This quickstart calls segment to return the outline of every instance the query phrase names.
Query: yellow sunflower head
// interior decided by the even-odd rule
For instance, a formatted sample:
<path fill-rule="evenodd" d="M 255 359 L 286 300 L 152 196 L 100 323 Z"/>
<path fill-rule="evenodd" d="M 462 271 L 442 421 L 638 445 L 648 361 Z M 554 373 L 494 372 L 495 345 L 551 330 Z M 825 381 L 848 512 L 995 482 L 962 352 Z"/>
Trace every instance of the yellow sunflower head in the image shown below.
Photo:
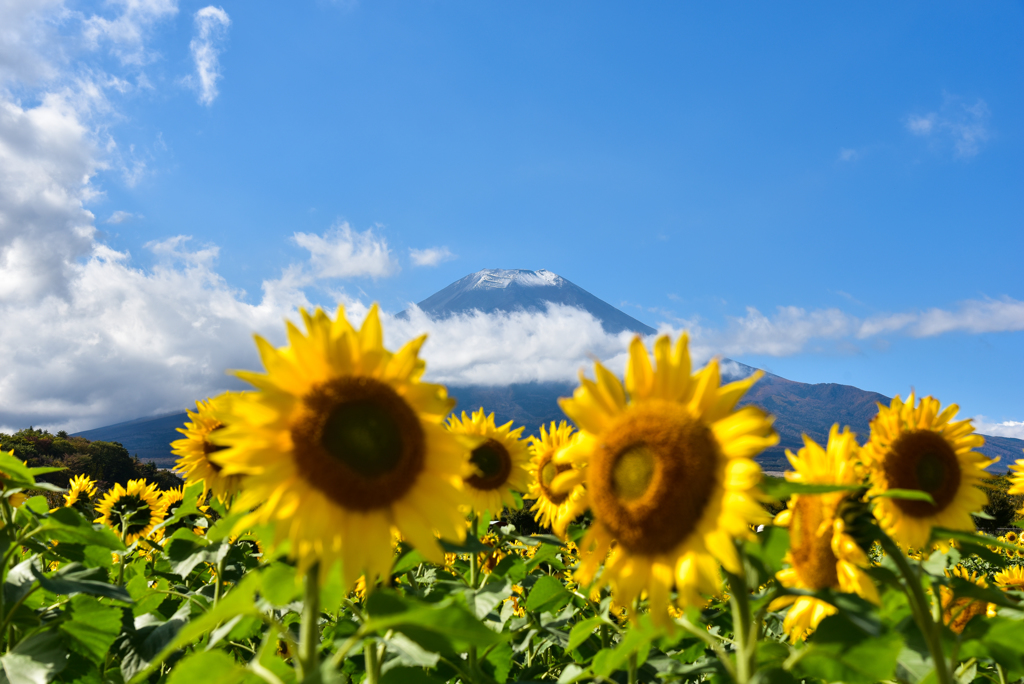
<path fill-rule="evenodd" d="M 117 484 L 101 498 L 95 510 L 100 516 L 94 521 L 106 525 L 119 534 L 126 545 L 130 545 L 141 537 L 147 536 L 164 517 L 164 508 L 155 484 L 147 484 L 143 478 L 128 481 L 127 487 Z"/>
<path fill-rule="evenodd" d="M 185 437 L 171 443 L 172 452 L 179 457 L 173 469 L 184 477 L 186 484 L 202 481 L 204 485 L 204 498 L 208 491 L 222 501 L 226 501 L 238 491 L 240 482 L 239 475 L 227 475 L 222 472 L 222 467 L 210 457 L 224 448 L 211 442 L 211 435 L 223 428 L 222 412 L 237 393 L 226 393 L 205 401 L 197 401 L 196 411 L 187 411 L 191 422 L 186 422 L 184 428 L 176 428 Z"/>
<path fill-rule="evenodd" d="M 814 590 L 830 588 L 859 595 L 873 602 L 878 603 L 877 588 L 863 569 L 871 564 L 869 558 L 847 531 L 841 512 L 843 504 L 851 495 L 845 491 L 810 495 L 792 495 L 786 509 L 776 517 L 776 524 L 788 526 L 790 531 L 790 549 L 786 557 L 788 567 L 777 573 L 778 580 L 784 587 Z M 856 467 L 858 447 L 854 434 L 847 428 L 840 432 L 837 424 L 831 428 L 827 445 L 824 449 L 807 436 L 803 437 L 805 444 L 796 455 L 787 450 L 787 457 L 795 470 L 786 473 L 786 480 L 811 484 L 852 485 L 861 482 Z M 815 629 L 823 618 L 836 612 L 832 605 L 811 596 L 785 596 L 772 603 L 773 609 L 791 606 L 784 620 L 784 629 L 794 643 L 804 638 Z"/>
<path fill-rule="evenodd" d="M 1006 542 L 1016 544 L 1019 538 L 1016 532 L 1010 531 L 1005 534 L 1003 538 Z"/>
<path fill-rule="evenodd" d="M 985 601 L 967 597 L 956 597 L 952 588 L 941 585 L 940 590 L 940 600 L 943 613 L 943 621 L 953 632 L 958 634 L 962 633 L 968 622 L 977 615 L 986 615 L 991 616 L 995 614 L 995 606 Z M 947 577 L 957 577 L 982 587 L 987 587 L 987 581 L 976 573 L 968 570 L 959 565 L 951 569 L 944 570 Z"/>
<path fill-rule="evenodd" d="M 464 538 L 466 524 L 459 509 L 466 452 L 460 440 L 441 425 L 454 404 L 443 386 L 420 381 L 426 366 L 418 355 L 426 335 L 410 341 L 396 353 L 385 349 L 377 305 L 372 306 L 358 331 L 349 323 L 342 308 L 334 320 L 321 310 L 301 312 L 305 331 L 287 323 L 288 345 L 277 349 L 257 335 L 256 340 L 266 372 L 236 371 L 236 375 L 256 387 L 256 391 L 239 394 L 227 405 L 225 427 L 212 436 L 215 444 L 229 447 L 214 454 L 225 475 L 244 475 L 236 509 L 254 511 L 238 524 L 237 531 L 272 523 L 275 544 L 284 540 L 302 572 L 318 561 L 323 574 L 340 562 L 345 586 L 350 588 L 364 571 L 371 582 L 389 575 L 392 564 L 393 529 L 433 562 L 444 562 L 435 532 L 447 537 Z"/>
<path fill-rule="evenodd" d="M 933 527 L 974 531 L 971 513 L 981 510 L 988 500 L 982 485 L 986 468 L 994 462 L 972 449 L 983 445 L 984 437 L 975 434 L 970 420 L 953 421 L 959 407 L 953 404 L 941 410 L 940 402 L 931 397 L 923 397 L 918 404 L 912 392 L 905 404 L 897 395 L 888 408 L 879 404 L 879 411 L 871 423 L 871 437 L 862 450 L 863 461 L 869 471 L 871 483 L 870 497 L 894 489 L 918 490 L 929 494 L 934 502 L 904 499 L 880 498 L 874 500 L 874 513 L 884 530 L 899 544 L 927 549 Z"/>
<path fill-rule="evenodd" d="M 447 419 L 447 428 L 452 434 L 469 436 L 483 439 L 482 443 L 475 445 L 469 455 L 470 471 L 464 478 L 464 495 L 470 508 L 477 513 L 488 511 L 498 514 L 504 506 L 515 507 L 517 503 L 511 492 L 523 492 L 527 490 L 529 477 L 526 467 L 529 458 L 527 444 L 521 437 L 524 426 L 511 430 L 512 421 L 496 428 L 494 413 L 486 414 L 481 407 L 470 416 L 462 411 L 461 418 L 453 414 Z"/>
<path fill-rule="evenodd" d="M 69 483 L 69 487 L 67 492 L 64 496 L 64 506 L 69 507 L 80 505 L 88 505 L 93 497 L 96 495 L 96 484 L 94 480 L 86 475 L 82 474 L 71 479 Z"/>
<path fill-rule="evenodd" d="M 994 580 L 1001 589 L 1009 591 L 1024 591 L 1024 566 L 1011 566 L 999 572 L 994 575 Z"/>
<path fill-rule="evenodd" d="M 654 343 L 654 366 L 639 336 L 631 343 L 624 385 L 600 363 L 595 363 L 595 382 L 583 377 L 572 398 L 560 399 L 562 410 L 580 427 L 580 437 L 556 456 L 556 461 L 587 467 L 586 495 L 595 520 L 580 545 L 582 559 L 576 575 L 584 585 L 593 580 L 606 556 L 607 560 L 598 582 L 610 585 L 617 604 L 631 606 L 634 599 L 646 591 L 652 617 L 667 622 L 671 588 L 675 585 L 681 605 L 702 605 L 701 594 L 715 594 L 721 589 L 720 566 L 736 574 L 742 570 L 734 539 L 752 537 L 748 524 L 769 521 L 758 501 L 761 470 L 752 457 L 778 441 L 771 418 L 756 406 L 735 410 L 735 405 L 761 374 L 721 387 L 718 361 L 714 360 L 692 376 L 687 336 L 683 334 L 673 346 L 667 336 L 660 336 Z"/>
<path fill-rule="evenodd" d="M 585 469 L 566 462 L 556 462 L 555 456 L 559 450 L 569 445 L 575 437 L 573 428 L 566 420 L 556 424 L 553 420 L 548 430 L 543 424 L 540 428 L 540 437 L 531 437 L 530 452 L 532 457 L 528 468 L 531 476 L 529 494 L 535 501 L 531 510 L 535 512 L 535 520 L 541 524 L 552 529 L 557 536 L 564 538 L 567 526 L 588 507 L 584 488 Z"/>
<path fill-rule="evenodd" d="M 1020 494 L 1024 494 L 1024 459 L 1017 459 L 1014 464 L 1010 465 L 1008 475 L 1010 479 L 1010 486 L 1007 493 L 1011 495 Z M 1016 512 L 1019 515 L 1024 515 L 1024 506 Z"/>

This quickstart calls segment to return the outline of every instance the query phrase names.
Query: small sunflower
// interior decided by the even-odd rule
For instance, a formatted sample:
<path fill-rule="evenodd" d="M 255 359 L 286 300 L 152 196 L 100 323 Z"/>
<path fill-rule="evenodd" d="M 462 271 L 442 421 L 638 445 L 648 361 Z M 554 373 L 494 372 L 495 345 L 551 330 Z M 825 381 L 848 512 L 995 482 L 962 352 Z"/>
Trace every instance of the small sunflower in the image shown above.
<path fill-rule="evenodd" d="M 155 484 L 147 484 L 144 479 L 129 480 L 126 488 L 118 483 L 102 497 L 96 507 L 96 511 L 99 515 L 94 522 L 102 523 L 121 535 L 125 544 L 130 545 L 142 537 L 147 536 L 164 517 L 164 508 Z"/>
<path fill-rule="evenodd" d="M 211 437 L 215 444 L 229 447 L 212 455 L 226 475 L 243 475 L 242 490 L 234 507 L 253 511 L 239 522 L 236 531 L 272 523 L 274 545 L 288 539 L 290 556 L 297 559 L 300 573 L 319 561 L 322 579 L 340 561 L 345 588 L 351 587 L 364 571 L 371 583 L 390 574 L 393 561 L 393 530 L 409 541 L 428 559 L 439 564 L 445 560 L 435 532 L 449 538 L 465 538 L 465 520 L 459 509 L 467 447 L 441 425 L 454 403 L 443 386 L 421 382 L 426 364 L 417 356 L 426 336 L 417 337 L 395 353 L 385 350 L 377 305 L 371 307 L 359 331 L 349 323 L 341 307 L 335 320 L 319 309 L 312 313 L 302 310 L 305 332 L 287 323 L 289 345 L 277 349 L 257 335 L 256 339 L 266 373 L 236 371 L 237 376 L 257 387 L 257 391 L 241 393 L 227 404 L 225 426 Z"/>
<path fill-rule="evenodd" d="M 236 394 L 226 393 L 211 399 L 196 402 L 197 411 L 186 411 L 191 421 L 185 423 L 185 428 L 176 428 L 185 437 L 171 443 L 172 452 L 179 457 L 173 469 L 184 477 L 187 485 L 201 480 L 204 484 L 204 498 L 207 492 L 211 492 L 222 502 L 226 501 L 238 491 L 241 479 L 239 475 L 227 475 L 222 472 L 222 467 L 210 458 L 211 454 L 218 452 L 225 447 L 211 443 L 210 435 L 223 428 L 220 413 Z"/>
<path fill-rule="evenodd" d="M 1009 466 L 1010 487 L 1007 493 L 1011 495 L 1018 494 L 1024 494 L 1024 459 L 1017 459 L 1015 463 Z M 1018 515 L 1024 515 L 1024 506 L 1017 511 Z"/>
<path fill-rule="evenodd" d="M 879 599 L 876 587 L 863 569 L 871 564 L 869 558 L 847 531 L 842 515 L 842 508 L 851 495 L 847 491 L 812 495 L 793 495 L 788 502 L 788 507 L 776 517 L 776 524 L 789 527 L 791 544 L 785 560 L 789 566 L 776 574 L 782 586 L 814 591 L 829 588 L 857 594 L 876 604 Z M 812 484 L 856 485 L 861 479 L 856 470 L 857 445 L 854 434 L 847 428 L 840 432 L 838 423 L 831 428 L 827 444 L 824 449 L 807 436 L 803 437 L 805 444 L 796 455 L 787 449 L 786 455 L 795 470 L 784 473 L 788 481 Z M 783 627 L 794 643 L 804 638 L 815 629 L 823 618 L 836 612 L 836 608 L 825 601 L 809 596 L 785 596 L 773 602 L 772 610 L 790 606 L 785 618 Z"/>
<path fill-rule="evenodd" d="M 970 420 L 952 421 L 959 408 L 953 404 L 941 410 L 939 400 L 925 396 L 915 407 L 915 398 L 912 392 L 905 404 L 897 395 L 888 408 L 879 404 L 879 413 L 871 420 L 871 436 L 862 451 L 863 460 L 870 473 L 871 485 L 869 496 L 875 496 L 894 488 L 923 491 L 931 495 L 935 504 L 917 500 L 882 498 L 874 499 L 874 513 L 884 530 L 901 545 L 927 549 L 933 527 L 973 531 L 975 527 L 970 513 L 981 510 L 988 500 L 982 485 L 986 474 L 983 470 L 994 462 L 972 449 L 983 445 L 984 437 L 975 434 Z"/>
<path fill-rule="evenodd" d="M 595 364 L 596 382 L 583 377 L 572 398 L 559 400 L 563 410 L 580 428 L 581 436 L 556 456 L 556 461 L 586 467 L 586 495 L 595 520 L 580 543 L 581 559 L 576 575 L 581 584 L 610 585 L 616 603 L 629 607 L 646 591 L 652 616 L 661 623 L 667 621 L 673 585 L 683 606 L 704 604 L 700 594 L 714 594 L 721 590 L 720 565 L 734 573 L 742 572 L 734 539 L 753 537 L 748 524 L 770 520 L 758 501 L 761 470 L 752 457 L 778 441 L 770 416 L 752 405 L 736 411 L 734 406 L 761 374 L 722 387 L 717 359 L 692 376 L 687 336 L 683 334 L 673 347 L 668 336 L 659 336 L 654 345 L 655 367 L 638 335 L 631 344 L 624 385 L 600 363 Z M 606 556 L 604 571 L 595 577 Z"/>
<path fill-rule="evenodd" d="M 1024 566 L 1012 566 L 994 574 L 994 580 L 1001 589 L 1009 591 L 1024 591 Z"/>
<path fill-rule="evenodd" d="M 1016 544 L 1019 538 L 1016 532 L 1010 531 L 1005 534 L 1002 539 L 1009 543 Z"/>
<path fill-rule="evenodd" d="M 975 616 L 984 615 L 991 617 L 996 614 L 996 606 L 985 601 L 967 597 L 955 597 L 952 587 L 940 586 L 940 601 L 943 613 L 943 621 L 953 632 L 958 634 L 962 633 L 968 622 Z M 951 570 L 947 569 L 945 573 L 947 577 L 956 577 L 966 580 L 983 588 L 987 587 L 987 583 L 983 577 L 958 565 Z"/>
<path fill-rule="evenodd" d="M 521 439 L 524 426 L 511 430 L 512 420 L 496 428 L 494 413 L 485 415 L 484 409 L 480 408 L 469 416 L 463 411 L 460 418 L 453 414 L 448 417 L 446 428 L 454 434 L 486 439 L 474 448 L 468 457 L 473 473 L 464 477 L 464 496 L 472 510 L 478 513 L 486 511 L 496 514 L 505 506 L 517 507 L 512 491 L 522 492 L 528 489 L 529 477 L 526 467 L 529 458 L 526 440 Z"/>
<path fill-rule="evenodd" d="M 71 479 L 69 483 L 69 487 L 67 492 L 64 496 L 64 507 L 72 507 L 78 505 L 88 505 L 91 500 L 96 494 L 96 484 L 94 480 L 86 475 L 82 474 Z"/>
<path fill-rule="evenodd" d="M 549 430 L 544 426 L 540 426 L 540 437 L 531 437 L 530 450 L 532 457 L 529 468 L 531 478 L 529 496 L 536 500 L 531 510 L 535 512 L 535 520 L 544 526 L 549 527 L 560 537 L 565 537 L 567 527 L 576 517 L 585 512 L 587 505 L 584 486 L 585 470 L 568 463 L 557 463 L 554 458 L 558 450 L 569 445 L 574 437 L 574 428 L 565 421 L 558 423 L 552 421 Z M 561 478 L 557 490 L 554 484 L 556 476 Z"/>

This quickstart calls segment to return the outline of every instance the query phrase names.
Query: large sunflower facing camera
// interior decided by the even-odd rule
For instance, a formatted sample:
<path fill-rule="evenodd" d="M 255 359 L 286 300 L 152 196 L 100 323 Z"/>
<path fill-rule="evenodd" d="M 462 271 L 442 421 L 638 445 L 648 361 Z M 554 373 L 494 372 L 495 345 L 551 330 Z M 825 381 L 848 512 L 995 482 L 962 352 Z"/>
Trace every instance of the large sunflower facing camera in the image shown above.
<path fill-rule="evenodd" d="M 235 371 L 237 376 L 255 386 L 257 391 L 243 393 L 229 404 L 224 428 L 212 436 L 216 444 L 229 447 L 211 455 L 227 475 L 243 475 L 242 490 L 233 507 L 253 510 L 235 530 L 271 523 L 274 530 L 273 544 L 289 541 L 288 551 L 303 571 L 318 561 L 323 574 L 340 561 L 347 588 L 365 571 L 369 579 L 390 574 L 394 529 L 429 559 L 440 564 L 444 557 L 434 532 L 459 539 L 466 531 L 459 508 L 467 448 L 441 425 L 454 403 L 443 386 L 420 382 L 426 364 L 417 356 L 426 336 L 416 338 L 394 353 L 384 348 L 378 308 L 374 304 L 358 331 L 348 321 L 342 307 L 333 321 L 324 311 L 302 312 L 305 332 L 288 322 L 288 345 L 278 349 L 257 335 L 256 340 L 266 372 Z"/>
<path fill-rule="evenodd" d="M 209 457 L 224 447 L 213 444 L 210 436 L 224 427 L 219 412 L 223 410 L 236 394 L 232 393 L 225 393 L 214 398 L 196 402 L 196 411 L 186 411 L 191 422 L 186 422 L 184 428 L 176 428 L 184 437 L 171 443 L 172 452 L 179 457 L 173 469 L 184 477 L 186 484 L 202 481 L 204 485 L 204 498 L 208 491 L 223 502 L 238 492 L 240 481 L 239 475 L 227 475 L 222 472 L 222 467 Z"/>
<path fill-rule="evenodd" d="M 833 589 L 856 594 L 877 604 L 879 599 L 877 589 L 863 568 L 871 565 L 868 556 L 847 531 L 842 511 L 852 495 L 848 492 L 840 491 L 822 494 L 796 494 L 790 497 L 786 509 L 776 516 L 775 524 L 789 528 L 791 542 L 785 560 L 788 567 L 777 573 L 777 578 L 784 587 L 811 590 Z M 854 434 L 848 428 L 840 432 L 837 424 L 831 428 L 827 445 L 823 448 L 807 436 L 803 437 L 805 445 L 795 454 L 788 450 L 786 454 L 794 470 L 784 473 L 788 481 L 809 484 L 840 485 L 858 485 L 862 481 L 855 464 L 858 448 Z M 836 612 L 836 608 L 823 600 L 810 596 L 788 595 L 772 602 L 772 610 L 790 606 L 782 626 L 793 642 L 804 638 L 817 627 L 823 618 Z"/>
<path fill-rule="evenodd" d="M 484 408 L 480 408 L 469 416 L 463 411 L 460 417 L 453 414 L 448 418 L 447 427 L 451 433 L 477 438 L 483 441 L 470 451 L 469 460 L 472 471 L 464 477 L 464 497 L 473 511 L 480 513 L 487 511 L 496 515 L 506 506 L 514 508 L 517 504 L 512 492 L 524 492 L 528 489 L 529 477 L 526 467 L 529 459 L 527 442 L 521 438 L 524 426 L 512 430 L 513 420 L 496 427 L 494 413 L 485 414 Z"/>
<path fill-rule="evenodd" d="M 902 545 L 919 549 L 927 548 L 933 527 L 970 531 L 976 529 L 971 514 L 981 510 L 988 500 L 982 485 L 986 475 L 984 469 L 994 462 L 973 449 L 984 445 L 984 437 L 976 434 L 970 420 L 953 421 L 959 407 L 953 403 L 942 410 L 939 401 L 929 396 L 916 402 L 912 392 L 905 403 L 897 395 L 888 407 L 879 405 L 879 412 L 871 422 L 871 436 L 862 450 L 862 458 L 870 473 L 871 485 L 869 496 L 877 496 L 893 489 L 917 490 L 929 494 L 933 501 L 891 498 L 875 498 L 873 512 L 886 533 Z"/>
<path fill-rule="evenodd" d="M 734 406 L 761 374 L 721 387 L 717 360 L 692 376 L 687 335 L 682 335 L 673 347 L 667 335 L 657 338 L 654 347 L 655 366 L 638 336 L 630 346 L 625 386 L 599 362 L 595 364 L 596 381 L 583 378 L 573 397 L 560 400 L 563 411 L 580 427 L 581 437 L 557 455 L 555 460 L 587 466 L 586 491 L 595 520 L 580 544 L 581 561 L 576 578 L 586 584 L 594 579 L 602 561 L 607 561 L 597 583 L 611 585 L 616 603 L 627 606 L 646 591 L 653 617 L 665 621 L 674 585 L 681 605 L 698 605 L 721 588 L 720 565 L 733 573 L 742 572 L 734 539 L 752 536 L 749 525 L 769 520 L 757 500 L 761 470 L 752 457 L 778 441 L 769 416 L 752 405 L 736 411 Z"/>

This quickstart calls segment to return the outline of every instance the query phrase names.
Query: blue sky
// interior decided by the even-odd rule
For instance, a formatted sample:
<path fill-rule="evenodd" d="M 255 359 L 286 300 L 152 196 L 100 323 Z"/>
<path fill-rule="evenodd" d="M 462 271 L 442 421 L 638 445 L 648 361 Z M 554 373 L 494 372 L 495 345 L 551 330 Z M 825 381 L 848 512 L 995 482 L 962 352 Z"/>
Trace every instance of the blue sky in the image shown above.
<path fill-rule="evenodd" d="M 179 406 L 223 384 L 222 367 L 254 360 L 222 351 L 247 344 L 248 330 L 272 331 L 298 305 L 348 301 L 356 311 L 374 300 L 393 313 L 480 268 L 548 268 L 651 325 L 692 330 L 699 347 L 804 382 L 842 382 L 891 395 L 917 387 L 1014 436 L 1024 436 L 1024 278 L 1020 273 L 1024 244 L 1024 11 L 1020 3 L 787 4 L 362 2 L 202 3 L 169 0 L 93 3 L 22 0 L 0 11 L 16 38 L 0 45 L 0 90 L 12 124 L 0 130 L 0 166 L 43 181 L 0 197 L 0 220 L 31 220 L 33 232 L 1 238 L 12 287 L 0 290 L 0 314 L 25 326 L 59 318 L 44 352 L 32 351 L 39 335 L 17 333 L 1 349 L 22 366 L 1 378 L 0 427 L 33 422 L 84 428 Z M 17 151 L 18 120 L 34 126 L 35 151 Z M 50 209 L 23 199 L 63 191 Z M 118 388 L 140 375 L 154 380 L 129 394 Z M 11 277 L 16 262 L 45 264 Z"/>

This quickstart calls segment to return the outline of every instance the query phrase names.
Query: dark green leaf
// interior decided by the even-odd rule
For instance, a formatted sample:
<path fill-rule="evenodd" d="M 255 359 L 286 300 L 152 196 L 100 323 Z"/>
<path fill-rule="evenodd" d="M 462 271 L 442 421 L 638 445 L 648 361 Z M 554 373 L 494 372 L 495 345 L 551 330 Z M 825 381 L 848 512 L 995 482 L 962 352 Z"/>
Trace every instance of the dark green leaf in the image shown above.
<path fill-rule="evenodd" d="M 897 632 L 870 637 L 847 620 L 841 613 L 824 619 L 811 638 L 811 642 L 804 647 L 810 650 L 800 659 L 794 670 L 798 677 L 815 677 L 831 682 L 839 681 L 865 684 L 892 679 L 895 671 L 897 659 L 903 647 L 902 637 Z"/>
<path fill-rule="evenodd" d="M 566 651 L 573 651 L 589 638 L 591 634 L 603 624 L 605 624 L 605 620 L 599 616 L 583 620 L 573 626 L 570 632 L 568 643 L 566 647 Z"/>
<path fill-rule="evenodd" d="M 67 652 L 64 647 L 58 631 L 46 631 L 35 634 L 20 642 L 9 652 L 0 658 L 0 662 L 10 684 L 46 684 L 64 669 L 67 661 Z"/>
<path fill-rule="evenodd" d="M 154 614 L 147 614 L 135 619 L 135 631 L 130 637 L 129 644 L 121 663 L 121 672 L 126 682 L 144 673 L 163 659 L 164 655 L 172 648 L 176 638 L 188 620 L 191 608 L 190 602 L 185 601 L 171 618 L 165 621 L 161 620 Z"/>
<path fill-rule="evenodd" d="M 35 573 L 40 571 L 38 557 L 33 556 L 13 567 L 8 573 L 3 586 L 3 605 L 11 606 L 17 603 L 28 594 L 36 580 Z"/>
<path fill-rule="evenodd" d="M 34 567 L 33 573 L 43 587 L 56 594 L 87 594 L 97 596 L 102 596 L 122 601 L 126 603 L 132 603 L 132 597 L 124 588 L 109 583 L 106 571 L 100 568 L 87 568 L 79 563 L 71 563 L 61 567 L 54 575 L 47 577 Z"/>
<path fill-rule="evenodd" d="M 209 682 L 219 684 L 235 684 L 245 678 L 247 670 L 234 661 L 227 653 L 217 650 L 195 652 L 181 660 L 174 668 L 168 680 L 168 684 L 194 684 L 198 682 Z"/>
<path fill-rule="evenodd" d="M 935 504 L 933 497 L 928 493 L 922 490 L 910 489 L 892 488 L 876 495 L 872 498 L 887 498 L 903 500 L 909 500 L 922 501 Z"/>
<path fill-rule="evenodd" d="M 91 546 L 96 546 L 115 551 L 123 550 L 124 546 L 118 536 L 109 528 L 94 525 L 75 509 L 70 507 L 62 507 L 53 511 L 43 525 L 43 529 L 50 539 L 63 543 L 76 543 Z"/>
<path fill-rule="evenodd" d="M 98 664 L 103 663 L 107 654 L 121 630 L 122 624 L 122 610 L 116 607 L 101 604 L 98 600 L 90 596 L 78 595 L 70 601 L 71 619 L 60 626 L 60 630 L 68 637 L 69 646 L 81 655 Z"/>
<path fill-rule="evenodd" d="M 538 579 L 531 589 L 525 605 L 528 610 L 536 612 L 554 612 L 564 606 L 571 600 L 572 596 L 561 582 L 554 577 L 546 575 Z"/>
<path fill-rule="evenodd" d="M 285 606 L 298 598 L 302 590 L 302 586 L 297 580 L 295 568 L 282 562 L 274 562 L 265 567 L 261 572 L 263 576 L 261 583 L 263 596 L 274 606 Z"/>
<path fill-rule="evenodd" d="M 412 667 L 395 667 L 382 674 L 380 680 L 380 684 L 443 684 L 443 681 L 432 676 L 425 672 L 422 668 Z"/>
<path fill-rule="evenodd" d="M 485 646 L 504 640 L 505 636 L 491 630 L 454 597 L 449 597 L 437 604 L 429 604 L 401 597 L 388 590 L 377 590 L 368 597 L 365 607 L 370 618 L 362 625 L 365 633 L 384 633 L 391 628 L 405 633 L 422 645 L 415 632 L 406 630 L 406 627 L 422 628 L 435 632 L 454 642 L 468 645 Z"/>
<path fill-rule="evenodd" d="M 785 499 L 794 494 L 803 494 L 807 495 L 837 492 L 849 492 L 861 490 L 861 485 L 837 485 L 790 482 L 780 478 L 765 478 L 760 485 L 763 492 L 769 497 L 778 500 Z"/>

